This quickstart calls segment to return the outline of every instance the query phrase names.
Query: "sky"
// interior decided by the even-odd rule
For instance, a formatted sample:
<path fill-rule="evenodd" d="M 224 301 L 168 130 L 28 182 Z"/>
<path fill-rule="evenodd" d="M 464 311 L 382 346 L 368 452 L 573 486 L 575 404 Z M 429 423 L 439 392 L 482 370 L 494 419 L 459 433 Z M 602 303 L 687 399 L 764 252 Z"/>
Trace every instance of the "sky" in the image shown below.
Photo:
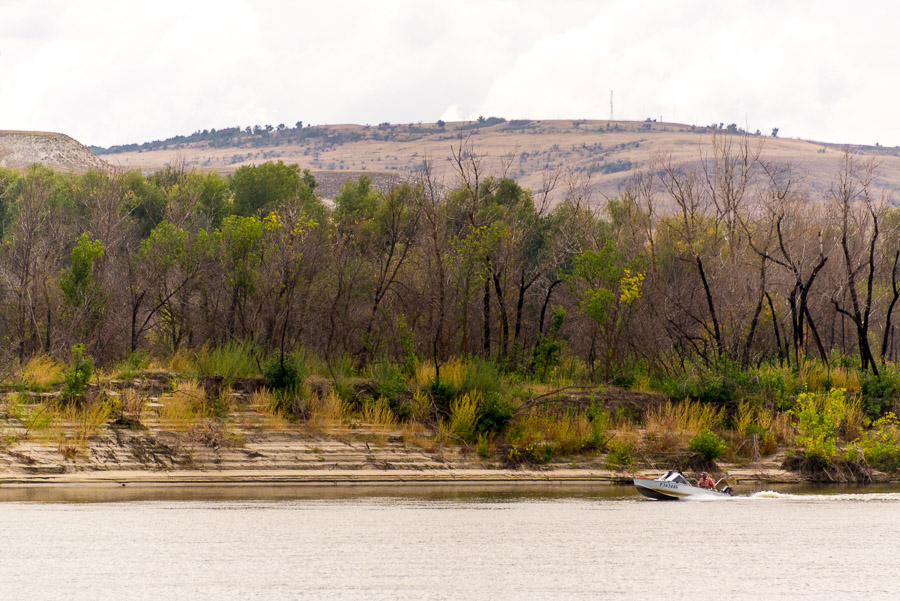
<path fill-rule="evenodd" d="M 99 146 L 155 140 L 204 129 L 265 124 L 409 123 L 497 116 L 512 119 L 610 119 L 610 93 L 614 119 L 643 120 L 647 118 L 691 124 L 734 123 L 745 129 L 825 142 L 900 145 L 900 42 L 896 42 L 900 3 L 892 1 L 770 0 L 476 0 L 328 0 L 283 2 L 260 0 L 0 0 L 0 129 L 56 131 Z"/>

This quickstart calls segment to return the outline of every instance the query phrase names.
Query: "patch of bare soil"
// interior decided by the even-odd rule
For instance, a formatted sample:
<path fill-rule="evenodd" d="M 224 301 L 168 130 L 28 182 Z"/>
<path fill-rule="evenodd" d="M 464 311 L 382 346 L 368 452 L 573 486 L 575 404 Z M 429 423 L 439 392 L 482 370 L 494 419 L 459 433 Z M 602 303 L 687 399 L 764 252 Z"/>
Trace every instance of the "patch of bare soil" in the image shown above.
<path fill-rule="evenodd" d="M 24 169 L 35 163 L 40 163 L 54 170 L 81 172 L 92 170 L 107 171 L 111 169 L 110 165 L 95 155 L 86 147 L 70 137 L 62 134 L 43 132 L 0 131 L 0 167 L 16 169 Z"/>

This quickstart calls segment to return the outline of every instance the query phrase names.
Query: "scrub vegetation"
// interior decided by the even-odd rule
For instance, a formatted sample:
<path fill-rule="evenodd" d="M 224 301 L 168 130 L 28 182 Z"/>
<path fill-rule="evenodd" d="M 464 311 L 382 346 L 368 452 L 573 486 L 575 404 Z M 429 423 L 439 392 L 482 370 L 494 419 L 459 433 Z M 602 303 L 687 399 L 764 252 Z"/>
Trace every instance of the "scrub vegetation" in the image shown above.
<path fill-rule="evenodd" d="M 691 171 L 653 159 L 616 198 L 596 210 L 588 181 L 551 177 L 540 190 L 525 190 L 461 140 L 450 158 L 458 176 L 451 186 L 433 179 L 427 160 L 416 178 L 382 193 L 365 177 L 348 180 L 330 207 L 319 200 L 313 175 L 281 162 L 240 168 L 228 178 L 171 167 L 146 177 L 138 172 L 62 174 L 35 165 L 23 172 L 0 170 L 2 347 L 4 444 L 11 448 L 26 440 L 55 440 L 64 456 L 77 455 L 105 427 L 140 429 L 148 417 L 210 448 L 240 445 L 248 411 L 265 427 L 322 436 L 365 435 L 378 445 L 395 436 L 426 449 L 451 444 L 498 466 L 598 461 L 613 469 L 696 465 L 696 461 L 744 463 L 775 457 L 817 479 L 864 479 L 900 468 L 897 418 L 900 382 L 893 310 L 900 295 L 900 214 L 871 188 L 874 165 L 848 153 L 828 195 L 815 198 L 789 166 L 761 163 L 757 138 L 715 134 L 712 151 Z M 566 186 L 566 200 L 551 207 L 550 192 Z M 126 381 L 158 383 L 151 396 Z"/>

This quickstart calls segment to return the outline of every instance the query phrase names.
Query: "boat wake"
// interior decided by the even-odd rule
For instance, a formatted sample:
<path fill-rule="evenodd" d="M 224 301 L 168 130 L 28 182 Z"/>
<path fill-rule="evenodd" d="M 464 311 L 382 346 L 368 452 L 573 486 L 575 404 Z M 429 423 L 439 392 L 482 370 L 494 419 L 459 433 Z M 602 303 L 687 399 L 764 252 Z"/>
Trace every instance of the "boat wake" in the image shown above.
<path fill-rule="evenodd" d="M 900 502 L 900 493 L 896 492 L 841 493 L 809 494 L 801 494 L 781 493 L 769 490 L 765 490 L 750 494 L 743 498 L 750 499 L 774 499 L 813 502 Z"/>
<path fill-rule="evenodd" d="M 748 498 L 755 499 L 755 498 L 764 499 L 776 499 L 795 498 L 799 498 L 801 495 L 796 495 L 784 493 L 779 493 L 774 491 L 768 490 L 767 490 L 754 493 L 748 496 Z"/>
<path fill-rule="evenodd" d="M 694 496 L 684 497 L 679 500 L 685 501 L 692 502 L 715 502 L 728 501 L 739 497 L 735 496 L 721 495 L 706 495 L 702 496 Z"/>

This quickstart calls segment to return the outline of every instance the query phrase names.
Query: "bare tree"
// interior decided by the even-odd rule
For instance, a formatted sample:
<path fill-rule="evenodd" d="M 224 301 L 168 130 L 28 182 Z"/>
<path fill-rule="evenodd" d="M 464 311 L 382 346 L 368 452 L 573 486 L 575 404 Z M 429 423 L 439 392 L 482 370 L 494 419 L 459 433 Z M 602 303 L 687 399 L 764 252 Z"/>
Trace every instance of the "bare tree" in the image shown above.
<path fill-rule="evenodd" d="M 870 369 L 878 376 L 878 368 L 868 341 L 873 297 L 873 288 L 876 269 L 876 254 L 880 232 L 879 221 L 884 206 L 871 196 L 871 186 L 876 164 L 871 160 L 861 163 L 846 150 L 843 157 L 840 170 L 830 192 L 831 200 L 836 209 L 844 271 L 844 285 L 832 300 L 835 310 L 851 319 L 856 328 L 858 349 L 862 369 Z M 844 291 L 850 298 L 850 308 L 845 307 L 836 297 Z M 859 279 L 864 280 L 864 290 L 858 290 Z"/>
<path fill-rule="evenodd" d="M 806 329 L 810 331 L 822 360 L 827 363 L 827 354 L 809 309 L 809 294 L 818 276 L 828 261 L 832 245 L 831 237 L 816 222 L 814 216 L 816 209 L 799 187 L 799 182 L 790 165 L 764 164 L 763 168 L 768 182 L 760 196 L 763 213 L 762 219 L 767 225 L 766 243 L 762 243 L 757 239 L 751 238 L 751 246 L 762 257 L 786 270 L 789 275 L 788 305 L 790 310 L 793 353 L 795 364 L 799 365 L 804 354 Z M 770 295 L 768 301 L 774 317 L 775 311 Z M 773 322 L 778 337 L 777 323 Z"/>
<path fill-rule="evenodd" d="M 426 154 L 419 175 L 419 185 L 421 192 L 417 197 L 420 203 L 421 215 L 427 225 L 428 270 L 429 278 L 428 292 L 427 296 L 429 300 L 431 329 L 431 354 L 435 369 L 435 380 L 440 381 L 441 352 L 445 327 L 447 287 L 447 272 L 445 263 L 446 243 L 445 227 L 440 212 L 440 205 L 443 198 L 442 190 L 443 186 L 436 180 L 431 159 Z"/>

